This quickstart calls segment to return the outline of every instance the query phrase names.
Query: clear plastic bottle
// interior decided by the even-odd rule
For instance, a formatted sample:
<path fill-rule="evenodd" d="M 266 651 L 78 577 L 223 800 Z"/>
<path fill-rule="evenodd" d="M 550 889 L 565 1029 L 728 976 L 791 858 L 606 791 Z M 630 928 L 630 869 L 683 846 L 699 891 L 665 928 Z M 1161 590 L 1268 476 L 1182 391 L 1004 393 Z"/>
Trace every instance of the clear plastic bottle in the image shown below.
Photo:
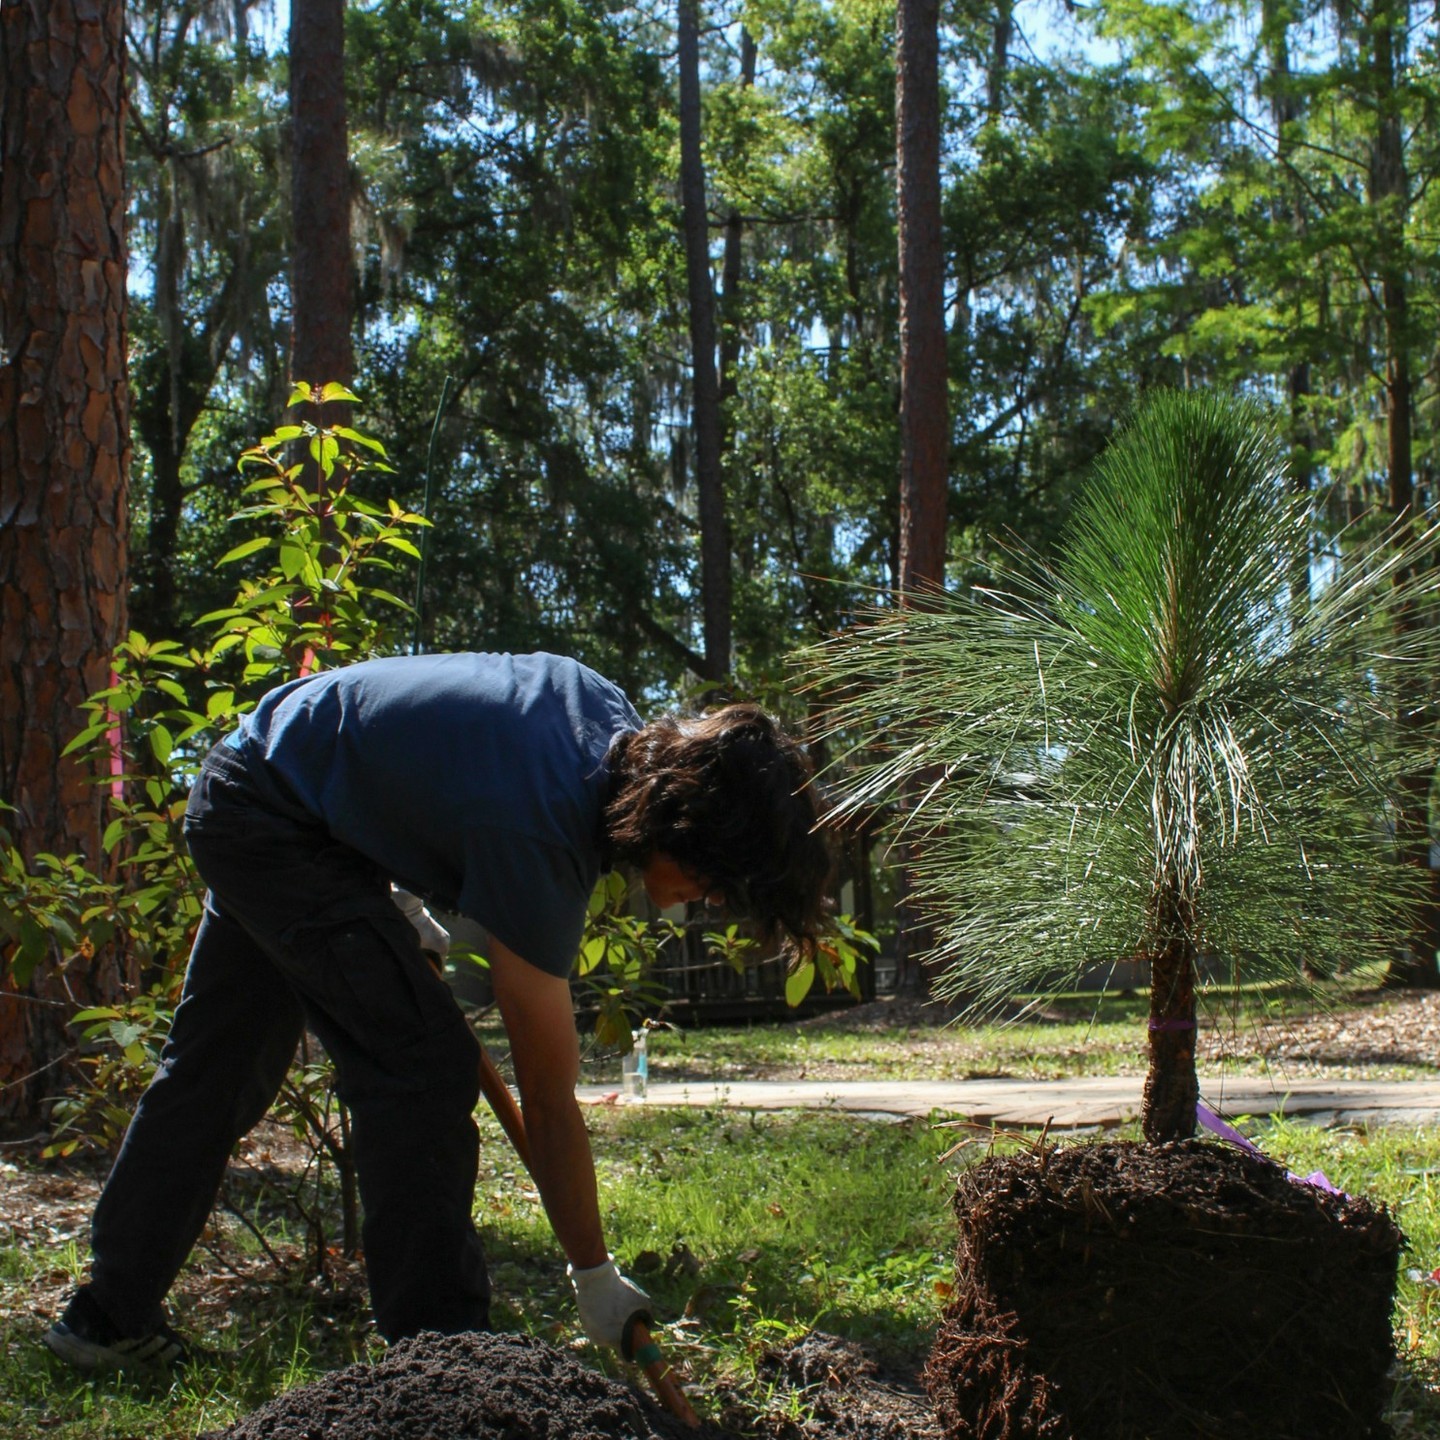
<path fill-rule="evenodd" d="M 642 1100 L 646 1097 L 648 1078 L 647 1031 L 643 1028 L 632 1032 L 633 1049 L 622 1060 L 622 1081 L 624 1098 L 628 1100 Z"/>

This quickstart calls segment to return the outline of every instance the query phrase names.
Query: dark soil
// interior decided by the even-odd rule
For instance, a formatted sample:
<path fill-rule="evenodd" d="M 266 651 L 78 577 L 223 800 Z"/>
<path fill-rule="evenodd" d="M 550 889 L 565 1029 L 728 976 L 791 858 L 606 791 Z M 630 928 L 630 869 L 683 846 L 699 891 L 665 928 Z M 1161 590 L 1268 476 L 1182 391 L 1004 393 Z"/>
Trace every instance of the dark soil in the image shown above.
<path fill-rule="evenodd" d="M 1270 1161 L 1232 1147 L 1187 1140 L 1163 1146 L 1110 1143 L 990 1159 L 961 1176 L 954 1203 L 960 1229 L 956 1290 L 927 1367 L 926 1381 L 947 1436 L 964 1440 L 1373 1440 L 1389 1434 L 1382 1419 L 1393 1355 L 1391 1315 L 1402 1235 L 1383 1207 L 1294 1182 Z"/>
<path fill-rule="evenodd" d="M 356 1364 L 274 1398 L 223 1433 L 231 1440 L 468 1440 L 673 1440 L 696 1435 L 646 1397 L 591 1370 L 558 1348 L 524 1336 L 469 1333 L 451 1336 L 428 1334 L 395 1344 L 376 1365 Z"/>
<path fill-rule="evenodd" d="M 772 1440 L 938 1440 L 939 1432 L 926 1424 L 927 1406 L 920 1395 L 890 1389 L 858 1348 L 832 1337 L 814 1335 L 762 1359 L 759 1376 L 772 1404 L 757 1410 L 753 1397 L 732 1392 L 714 1397 L 720 1418 L 691 1430 L 662 1409 L 646 1394 L 590 1370 L 566 1352 L 531 1337 L 471 1333 L 453 1336 L 429 1334 L 394 1345 L 377 1364 L 352 1366 L 274 1398 L 223 1433 L 225 1440 L 683 1440 L 719 1440 L 723 1437 Z"/>
<path fill-rule="evenodd" d="M 766 1352 L 757 1367 L 757 1386 L 769 1396 L 769 1404 L 757 1410 L 754 1396 L 720 1396 L 719 1420 L 726 1433 L 758 1440 L 944 1440 L 929 1401 L 912 1381 L 886 1373 L 854 1342 L 815 1331 L 795 1343 Z"/>

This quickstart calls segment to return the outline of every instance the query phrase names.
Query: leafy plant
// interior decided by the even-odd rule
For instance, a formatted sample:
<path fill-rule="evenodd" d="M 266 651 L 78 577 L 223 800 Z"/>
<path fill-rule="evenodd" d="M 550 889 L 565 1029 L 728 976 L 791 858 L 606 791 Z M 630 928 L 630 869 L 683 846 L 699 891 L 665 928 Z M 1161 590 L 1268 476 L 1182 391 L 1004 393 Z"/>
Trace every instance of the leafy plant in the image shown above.
<path fill-rule="evenodd" d="M 0 826 L 0 892 L 5 896 L 0 911 L 0 978 L 7 978 L 17 989 L 27 985 L 37 966 L 51 953 L 88 956 L 114 935 L 117 922 L 116 907 L 121 903 L 118 888 L 104 883 L 90 873 L 80 855 L 59 856 L 44 851 L 35 857 L 33 868 L 28 865 L 9 832 Z M 14 809 L 0 801 L 0 812 Z"/>
<path fill-rule="evenodd" d="M 924 899 L 938 917 L 938 990 L 985 1012 L 1019 991 L 1065 989 L 1087 968 L 1139 957 L 1151 973 L 1145 1135 L 1154 1141 L 1194 1132 L 1196 991 L 1206 968 L 1253 978 L 1327 973 L 1387 952 L 1414 896 L 1415 869 L 1397 863 L 1388 822 L 1401 777 L 1432 761 L 1429 717 L 1405 698 L 1435 655 L 1434 627 L 1394 623 L 1435 600 L 1434 534 L 1357 539 L 1303 597 L 1290 589 L 1309 564 L 1312 517 L 1287 491 L 1284 448 L 1255 407 L 1209 392 L 1158 394 L 1105 454 L 1052 563 L 1016 552 L 989 587 L 888 613 L 808 654 L 811 681 L 830 693 L 829 727 L 852 769 L 838 814 L 913 802 L 901 819 Z"/>
<path fill-rule="evenodd" d="M 233 605 L 202 617 L 199 623 L 220 626 L 212 657 L 240 645 L 244 655 L 243 683 L 270 686 L 298 673 L 384 653 L 388 647 L 384 620 L 396 611 L 409 613 L 410 605 L 376 581 L 397 570 L 395 553 L 418 561 L 421 553 L 406 531 L 429 523 L 390 500 L 382 507 L 356 492 L 353 481 L 364 472 L 394 473 L 381 442 L 350 427 L 303 421 L 279 427 L 240 456 L 241 471 L 260 471 L 243 492 L 256 498 L 233 519 L 263 522 L 264 532 L 233 547 L 219 563 L 234 563 L 268 550 L 275 551 L 271 570 L 243 584 Z M 295 386 L 290 405 L 358 400 L 346 387 L 330 382 L 317 392 L 304 383 Z"/>
<path fill-rule="evenodd" d="M 631 1047 L 634 1012 L 658 1008 L 667 996 L 664 987 L 653 978 L 660 946 L 679 935 L 679 927 L 666 920 L 644 921 L 627 912 L 628 886 L 624 876 L 614 871 L 600 878 L 588 903 L 586 929 L 576 967 L 583 996 L 597 1007 L 595 1034 L 598 1044 L 628 1053 Z"/>
<path fill-rule="evenodd" d="M 15 894 L 31 898 L 24 913 L 6 908 L 18 940 L 13 963 L 25 964 L 49 933 L 80 947 L 117 939 L 139 953 L 152 979 L 146 991 L 114 1005 L 78 1013 L 85 1081 L 56 1106 L 57 1132 L 50 1153 L 70 1153 L 84 1143 L 111 1145 L 123 1131 L 134 1097 L 148 1085 L 177 998 L 204 895 L 181 832 L 187 793 L 203 757 L 269 687 L 328 665 L 383 653 L 390 643 L 384 619 L 410 607 L 379 583 L 397 568 L 393 555 L 419 555 L 406 533 L 427 522 L 392 502 L 380 506 L 359 495 L 355 482 L 370 472 L 393 473 L 382 443 L 354 429 L 302 420 L 278 428 L 240 456 L 241 471 L 259 474 L 244 490 L 255 499 L 232 518 L 240 525 L 259 523 L 265 531 L 234 546 L 219 563 L 236 564 L 270 552 L 271 567 L 241 580 L 232 605 L 199 618 L 204 641 L 193 647 L 132 632 L 116 651 L 113 682 L 87 702 L 90 720 L 65 753 L 96 751 L 111 786 L 104 849 L 118 856 L 124 884 L 106 887 L 75 860 L 42 857 L 43 871 L 16 883 Z M 334 1100 L 328 1060 L 296 1067 L 281 1098 L 282 1117 L 338 1164 L 344 1193 L 353 1191 L 343 1110 Z M 293 390 L 290 406 L 357 399 L 341 385 Z M 347 1224 L 347 1246 L 358 1244 L 358 1230 Z"/>
<path fill-rule="evenodd" d="M 829 931 L 821 940 L 812 959 L 805 959 L 791 971 L 786 980 L 785 993 L 787 1003 L 793 1007 L 798 1006 L 810 992 L 817 976 L 828 991 L 843 987 L 856 998 L 860 997 L 859 966 L 880 950 L 879 938 L 855 925 L 853 916 L 842 914 L 834 918 Z"/>
<path fill-rule="evenodd" d="M 87 1144 L 117 1145 L 124 1133 L 133 1109 L 154 1075 L 178 998 L 178 984 L 167 979 L 112 1005 L 85 1009 L 71 1017 L 70 1024 L 81 1032 L 81 1081 L 56 1101 L 51 1116 L 55 1139 L 41 1150 L 44 1157 L 69 1156 Z"/>

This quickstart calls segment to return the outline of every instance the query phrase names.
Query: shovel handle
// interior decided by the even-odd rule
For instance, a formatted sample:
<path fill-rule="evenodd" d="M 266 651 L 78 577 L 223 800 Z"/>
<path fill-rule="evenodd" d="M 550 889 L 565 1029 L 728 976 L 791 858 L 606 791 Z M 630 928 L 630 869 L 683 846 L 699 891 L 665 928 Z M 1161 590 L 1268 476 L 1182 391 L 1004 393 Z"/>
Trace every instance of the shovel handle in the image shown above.
<path fill-rule="evenodd" d="M 487 1050 L 481 1044 L 480 1052 L 479 1076 L 482 1093 L 526 1170 L 531 1171 L 531 1158 L 523 1116 L 511 1092 Z"/>
<path fill-rule="evenodd" d="M 626 1338 L 622 1351 L 642 1368 L 662 1406 L 691 1428 L 699 1428 L 701 1422 L 681 1387 L 674 1377 L 674 1370 L 666 1361 L 643 1320 L 635 1316 L 626 1325 Z"/>
<path fill-rule="evenodd" d="M 661 1405 L 689 1427 L 698 1429 L 701 1422 L 644 1322 L 636 1316 L 627 1323 L 622 1352 L 641 1366 Z M 531 1169 L 530 1149 L 523 1116 L 512 1094 L 485 1047 L 481 1044 L 479 1070 L 481 1090 L 515 1151 L 527 1170 Z"/>

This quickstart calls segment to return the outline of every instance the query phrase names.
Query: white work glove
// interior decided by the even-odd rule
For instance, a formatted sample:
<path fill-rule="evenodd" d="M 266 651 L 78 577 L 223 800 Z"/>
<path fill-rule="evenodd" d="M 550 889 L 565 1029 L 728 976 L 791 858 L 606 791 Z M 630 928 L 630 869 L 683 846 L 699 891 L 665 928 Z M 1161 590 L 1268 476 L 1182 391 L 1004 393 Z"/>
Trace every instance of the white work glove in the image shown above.
<path fill-rule="evenodd" d="M 416 931 L 422 950 L 434 955 L 442 964 L 445 959 L 450 945 L 450 933 L 435 920 L 420 898 L 391 882 L 391 899 Z"/>
<path fill-rule="evenodd" d="M 596 1344 L 621 1350 L 629 1321 L 636 1317 L 651 1324 L 650 1300 L 646 1293 L 621 1274 L 611 1255 L 603 1264 L 591 1268 L 578 1270 L 572 1265 L 566 1269 L 575 1291 L 581 1324 L 587 1337 Z"/>

